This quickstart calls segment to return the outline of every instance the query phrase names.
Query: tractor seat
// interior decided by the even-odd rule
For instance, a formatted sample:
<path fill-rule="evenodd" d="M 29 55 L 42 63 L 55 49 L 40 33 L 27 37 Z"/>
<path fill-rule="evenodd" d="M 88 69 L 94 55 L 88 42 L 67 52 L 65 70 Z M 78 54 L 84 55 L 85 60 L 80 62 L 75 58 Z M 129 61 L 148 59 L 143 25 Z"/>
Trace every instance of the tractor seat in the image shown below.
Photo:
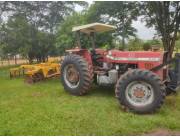
<path fill-rule="evenodd" d="M 101 66 L 102 68 L 102 64 L 101 59 L 103 59 L 102 55 L 97 53 L 96 52 L 94 49 L 90 51 L 91 53 L 91 57 L 94 65 Z"/>

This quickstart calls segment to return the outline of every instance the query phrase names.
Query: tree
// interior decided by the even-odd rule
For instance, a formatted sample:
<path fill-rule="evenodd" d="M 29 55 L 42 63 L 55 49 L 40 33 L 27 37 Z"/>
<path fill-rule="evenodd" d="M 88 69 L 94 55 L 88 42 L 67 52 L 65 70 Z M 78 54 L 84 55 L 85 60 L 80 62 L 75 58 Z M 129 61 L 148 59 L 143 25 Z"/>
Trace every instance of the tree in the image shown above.
<path fill-rule="evenodd" d="M 180 2 L 176 1 L 177 2 L 169 1 L 154 1 L 152 2 L 140 2 L 140 5 L 143 7 L 141 12 L 144 17 L 144 21 L 146 21 L 148 27 L 150 27 L 154 26 L 157 31 L 158 35 L 162 37 L 162 41 L 164 49 L 164 50 L 168 51 L 168 58 L 169 60 L 172 56 L 173 51 L 175 46 L 175 42 L 176 40 L 177 34 L 180 28 L 179 23 L 180 25 Z"/>
<path fill-rule="evenodd" d="M 30 62 L 35 58 L 39 61 L 45 61 L 48 55 L 52 55 L 57 54 L 55 44 L 55 36 L 57 28 L 68 15 L 71 15 L 74 10 L 75 5 L 87 6 L 87 2 L 71 1 L 46 2 L 38 1 L 26 1 L 22 2 L 10 1 L 6 1 L 4 2 L 0 2 L 0 15 L 5 14 L 7 18 L 5 21 L 2 17 L 1 23 L 5 25 L 4 26 L 3 33 L 5 33 L 5 37 L 3 40 L 3 47 L 4 53 L 9 54 L 7 53 L 15 54 L 19 53 L 25 56 L 27 56 Z M 2 37 L 2 32 L 0 34 Z M 7 24 L 6 20 L 8 20 Z"/>
<path fill-rule="evenodd" d="M 25 18 L 21 16 L 14 16 L 8 20 L 7 24 L 4 24 L 2 30 L 0 31 L 4 32 L 4 35 L 2 40 L 1 43 L 3 45 L 2 49 L 4 54 L 8 54 L 13 56 L 19 54 L 23 54 L 19 51 L 21 51 L 21 49 L 25 49 L 28 46 L 26 45 L 30 45 L 31 42 L 30 37 L 30 29 L 31 29 Z"/>
<path fill-rule="evenodd" d="M 125 39 L 128 39 L 130 35 L 131 36 L 135 37 L 136 35 L 135 36 L 136 29 L 132 27 L 132 21 L 137 19 L 138 13 L 138 11 L 137 2 L 132 2 L 116 1 L 118 2 L 110 1 L 105 1 L 101 2 L 95 2 L 95 4 L 90 7 L 90 13 L 89 18 L 92 22 L 94 17 L 95 20 L 98 20 L 105 23 L 109 23 L 117 26 L 117 30 L 114 35 L 117 36 L 121 36 L 122 40 L 123 50 L 125 47 Z"/>
<path fill-rule="evenodd" d="M 28 22 L 25 17 L 17 15 L 10 18 L 9 19 L 7 23 L 4 27 L 2 31 L 5 32 L 5 35 L 2 41 L 3 46 L 2 47 L 3 52 L 4 54 L 8 54 L 13 56 L 19 54 L 20 54 L 23 56 L 28 58 L 30 63 L 32 63 L 33 59 L 37 59 L 38 62 L 44 62 L 46 61 L 49 54 L 52 53 L 53 50 L 50 49 L 53 48 L 54 50 L 54 45 L 50 45 L 54 42 L 51 42 L 52 38 L 51 37 L 50 38 L 51 34 L 41 31 L 38 30 L 28 23 Z M 32 39 L 32 30 L 34 35 Z"/>
<path fill-rule="evenodd" d="M 161 45 L 161 44 L 160 40 L 154 39 L 152 40 L 148 40 L 144 42 L 143 47 L 144 50 L 147 51 L 153 48 L 152 47 L 152 46 L 156 46 L 160 47 Z"/>
<path fill-rule="evenodd" d="M 180 31 L 177 35 L 176 44 L 175 43 L 176 52 L 179 52 L 180 46 Z"/>
<path fill-rule="evenodd" d="M 87 17 L 87 12 L 85 12 L 79 13 L 75 12 L 70 16 L 69 16 L 65 19 L 64 23 L 62 23 L 59 27 L 56 39 L 56 46 L 58 47 L 60 54 L 63 54 L 66 49 L 69 49 L 74 47 L 77 46 L 75 33 L 71 31 L 73 27 L 87 24 L 90 22 Z M 113 40 L 112 35 L 113 34 L 106 32 L 108 33 L 102 33 L 98 34 L 98 32 L 95 36 L 95 43 L 97 46 L 98 47 L 104 47 L 105 45 L 108 47 L 113 47 L 112 40 Z M 81 44 L 82 48 L 92 48 L 91 43 L 92 45 L 90 38 L 87 34 L 83 34 L 82 32 L 81 37 Z"/>
<path fill-rule="evenodd" d="M 147 51 L 151 49 L 151 44 L 147 42 L 143 44 L 143 50 Z"/>
<path fill-rule="evenodd" d="M 6 2 L 1 2 L 0 11 L 1 12 L 2 10 L 2 13 L 6 13 L 7 17 L 10 17 L 19 14 L 25 16 L 29 23 L 38 29 L 45 30 L 52 33 L 55 31 L 57 26 L 63 21 L 65 17 L 69 15 L 73 12 L 74 12 L 74 7 L 77 5 L 84 7 L 87 7 L 87 3 L 86 2 L 78 1 L 56 1 L 52 2 L 44 1 L 26 1 L 22 2 L 18 1 L 4 1 Z"/>
<path fill-rule="evenodd" d="M 76 26 L 83 25 L 81 24 L 86 24 L 86 20 L 84 15 L 82 14 L 84 13 L 74 13 L 70 16 L 68 16 L 65 20 L 59 27 L 56 38 L 56 46 L 58 47 L 60 54 L 63 54 L 65 50 L 66 49 L 73 48 L 71 47 L 75 46 L 76 42 L 75 39 L 76 41 L 75 35 L 72 31 L 72 28 Z"/>
<path fill-rule="evenodd" d="M 49 2 L 47 5 L 47 10 L 48 14 L 46 15 L 44 15 L 44 20 L 46 28 L 49 29 L 49 32 L 53 33 L 58 29 L 56 28 L 60 25 L 59 24 L 63 22 L 65 18 L 66 17 L 72 14 L 74 11 L 76 5 L 82 6 L 83 8 L 87 8 L 87 3 L 82 1 L 78 2 L 79 1 L 58 1 L 56 2 Z"/>
<path fill-rule="evenodd" d="M 136 37 L 137 38 L 131 39 L 128 41 L 128 47 L 130 51 L 134 51 L 143 50 L 143 46 L 144 42 L 140 39 Z"/>

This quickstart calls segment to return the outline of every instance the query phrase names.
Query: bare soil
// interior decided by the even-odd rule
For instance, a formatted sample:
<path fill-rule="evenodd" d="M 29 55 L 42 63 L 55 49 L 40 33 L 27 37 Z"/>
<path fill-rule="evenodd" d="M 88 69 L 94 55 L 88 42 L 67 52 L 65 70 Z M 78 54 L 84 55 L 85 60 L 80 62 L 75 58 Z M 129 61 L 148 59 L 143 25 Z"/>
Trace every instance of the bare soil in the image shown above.
<path fill-rule="evenodd" d="M 5 66 L 15 65 L 15 62 L 14 60 L 8 60 L 10 61 L 6 60 L 1 61 L 3 60 L 1 60 L 0 63 L 0 67 Z M 22 59 L 17 59 L 17 62 L 16 63 L 19 64 L 24 64 L 28 63 L 28 60 Z"/>
<path fill-rule="evenodd" d="M 158 129 L 154 130 L 144 135 L 147 136 L 180 136 L 180 131 L 171 131 L 167 129 Z"/>

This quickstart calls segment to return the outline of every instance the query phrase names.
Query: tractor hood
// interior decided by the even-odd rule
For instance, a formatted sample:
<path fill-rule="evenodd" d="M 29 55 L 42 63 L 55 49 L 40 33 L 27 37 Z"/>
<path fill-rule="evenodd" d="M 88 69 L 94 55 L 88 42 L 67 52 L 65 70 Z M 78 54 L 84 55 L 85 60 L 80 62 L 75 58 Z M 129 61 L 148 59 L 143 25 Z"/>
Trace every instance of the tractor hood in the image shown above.
<path fill-rule="evenodd" d="M 147 62 L 157 62 L 161 63 L 163 60 L 163 58 L 164 52 L 160 52 L 144 51 L 123 51 L 115 50 L 112 50 L 108 51 L 108 52 L 106 56 L 107 60 L 115 61 L 134 62 L 142 62 L 140 61 Z"/>

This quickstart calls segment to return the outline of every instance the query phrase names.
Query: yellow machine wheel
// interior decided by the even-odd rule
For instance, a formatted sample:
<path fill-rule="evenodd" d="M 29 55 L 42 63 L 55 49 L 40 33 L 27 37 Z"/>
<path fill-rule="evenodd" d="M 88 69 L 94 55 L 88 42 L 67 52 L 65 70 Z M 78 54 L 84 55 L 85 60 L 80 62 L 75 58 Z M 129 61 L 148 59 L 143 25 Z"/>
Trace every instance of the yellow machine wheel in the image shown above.
<path fill-rule="evenodd" d="M 33 78 L 30 76 L 26 76 L 24 82 L 28 84 L 33 84 L 35 82 Z"/>
<path fill-rule="evenodd" d="M 44 80 L 44 75 L 41 73 L 35 73 L 34 75 L 30 76 L 26 76 L 25 79 L 25 83 L 31 84 Z"/>
<path fill-rule="evenodd" d="M 44 75 L 41 73 L 36 73 L 34 76 L 36 82 L 44 80 Z"/>

